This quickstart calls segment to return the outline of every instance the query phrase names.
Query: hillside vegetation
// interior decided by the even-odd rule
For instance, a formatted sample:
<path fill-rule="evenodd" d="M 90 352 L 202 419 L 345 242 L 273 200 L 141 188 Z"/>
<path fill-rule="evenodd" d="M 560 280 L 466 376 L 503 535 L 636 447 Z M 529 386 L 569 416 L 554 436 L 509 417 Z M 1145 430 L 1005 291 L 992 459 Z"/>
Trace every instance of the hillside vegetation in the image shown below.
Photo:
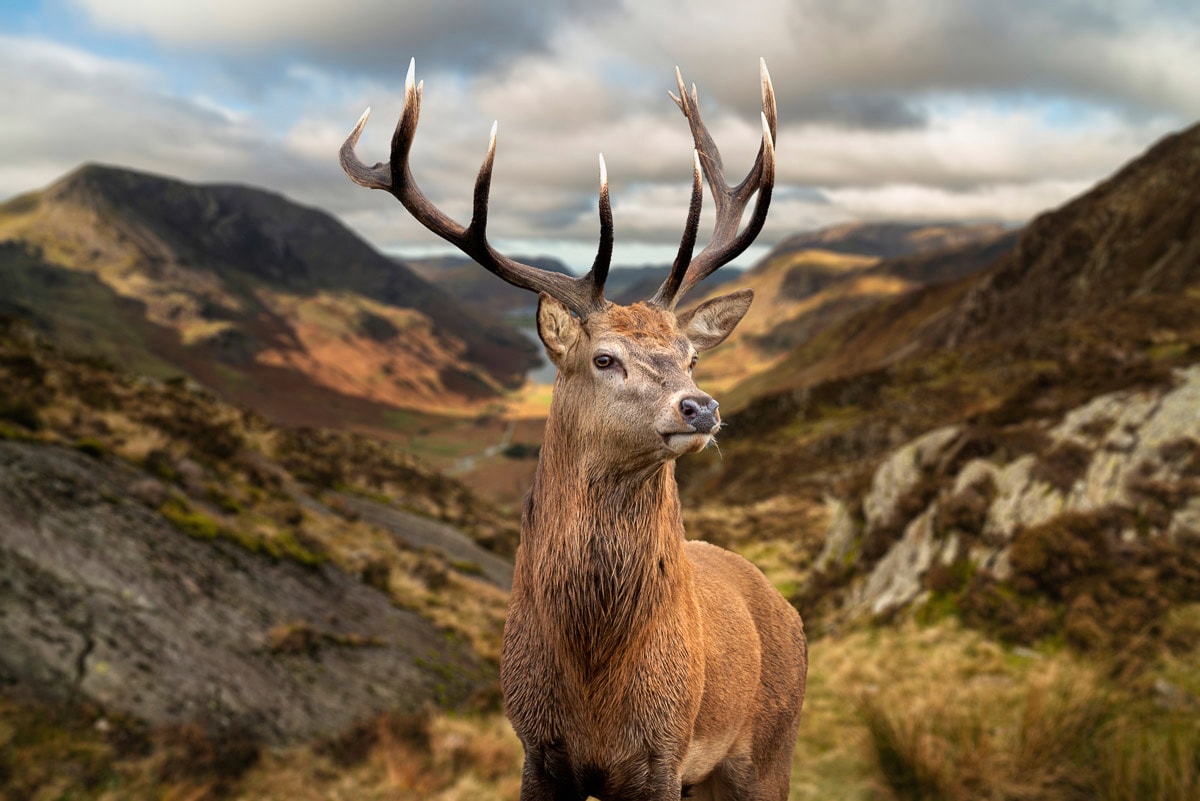
<path fill-rule="evenodd" d="M 885 302 L 929 285 L 943 283 L 975 274 L 1012 247 L 1016 237 L 993 225 L 950 225 L 848 224 L 785 239 L 747 273 L 718 288 L 706 285 L 705 299 L 735 289 L 751 288 L 756 292 L 752 311 L 725 344 L 703 358 L 697 370 L 697 379 L 721 398 L 722 408 L 734 412 L 760 395 L 778 390 L 792 372 L 783 366 L 793 352 L 843 321 Z"/>
<path fill-rule="evenodd" d="M 460 484 L 430 471 L 394 447 L 353 434 L 307 429 L 280 429 L 249 410 L 233 407 L 183 380 L 158 381 L 126 374 L 100 359 L 67 355 L 17 320 L 1 319 L 0 329 L 0 550 L 0 633 L 6 644 L 0 659 L 2 683 L 44 699 L 91 704 L 145 726 L 198 725 L 211 735 L 234 731 L 257 741 L 290 741 L 331 734 L 383 710 L 421 710 L 427 702 L 454 706 L 492 693 L 516 528 Z"/>
<path fill-rule="evenodd" d="M 514 330 L 478 315 L 395 260 L 378 253 L 327 214 L 296 205 L 275 194 L 239 186 L 198 186 L 121 169 L 91 165 L 79 169 L 45 190 L 21 196 L 0 206 L 0 310 L 30 319 L 64 343 L 117 359 L 120 363 L 159 377 L 183 372 L 223 395 L 290 424 L 354 425 L 383 430 L 395 425 L 395 409 L 465 413 L 475 410 L 521 382 L 525 370 L 535 362 L 533 346 Z"/>

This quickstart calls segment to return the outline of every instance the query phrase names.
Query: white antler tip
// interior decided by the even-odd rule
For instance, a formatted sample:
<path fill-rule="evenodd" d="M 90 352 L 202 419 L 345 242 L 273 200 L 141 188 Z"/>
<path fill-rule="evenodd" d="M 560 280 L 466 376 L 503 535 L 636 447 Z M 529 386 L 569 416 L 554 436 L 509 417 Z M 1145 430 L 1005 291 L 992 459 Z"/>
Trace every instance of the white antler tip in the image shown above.
<path fill-rule="evenodd" d="M 372 109 L 368 106 L 358 120 L 348 139 L 352 144 L 356 144 L 365 126 Z"/>
<path fill-rule="evenodd" d="M 415 57 L 410 59 L 410 63 L 407 71 L 405 83 L 406 90 L 410 89 L 414 86 L 415 68 Z"/>
<path fill-rule="evenodd" d="M 599 156 L 600 179 L 602 184 L 607 184 L 607 172 L 606 163 L 602 152 Z"/>
<path fill-rule="evenodd" d="M 760 73 L 763 89 L 764 97 L 768 94 L 773 92 L 773 87 L 771 77 L 766 64 L 765 59 L 760 58 Z"/>
<path fill-rule="evenodd" d="M 490 133 L 490 137 L 492 140 L 496 140 L 498 129 L 498 120 L 494 120 Z"/>

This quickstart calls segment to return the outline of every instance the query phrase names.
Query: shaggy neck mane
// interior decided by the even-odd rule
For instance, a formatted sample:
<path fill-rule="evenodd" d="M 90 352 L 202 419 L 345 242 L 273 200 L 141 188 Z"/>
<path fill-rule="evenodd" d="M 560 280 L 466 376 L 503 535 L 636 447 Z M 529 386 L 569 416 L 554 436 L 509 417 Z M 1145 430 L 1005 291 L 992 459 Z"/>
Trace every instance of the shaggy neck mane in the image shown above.
<path fill-rule="evenodd" d="M 549 625 L 560 634 L 560 643 L 579 658 L 583 666 L 597 668 L 608 664 L 645 634 L 657 608 L 672 601 L 688 568 L 682 550 L 684 534 L 673 462 L 623 472 L 598 470 L 589 460 L 587 443 L 572 442 L 571 431 L 552 411 L 522 523 L 522 557 L 517 568 L 529 570 L 521 579 Z"/>

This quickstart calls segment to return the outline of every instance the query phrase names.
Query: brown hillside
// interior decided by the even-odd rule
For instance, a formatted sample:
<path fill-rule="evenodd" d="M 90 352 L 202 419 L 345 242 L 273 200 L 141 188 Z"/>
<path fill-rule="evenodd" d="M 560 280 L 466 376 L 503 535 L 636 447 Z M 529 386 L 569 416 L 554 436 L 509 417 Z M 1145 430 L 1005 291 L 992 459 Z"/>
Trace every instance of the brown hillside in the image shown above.
<path fill-rule="evenodd" d="M 1162 139 L 1148 152 L 1081 197 L 1056 210 L 1038 217 L 1022 233 L 1016 249 L 978 281 L 930 335 L 930 344 L 945 345 L 1001 339 L 1061 317 L 1095 313 L 1111 307 L 1130 297 L 1176 293 L 1195 285 L 1200 264 L 1200 206 L 1196 189 L 1200 184 L 1200 125 Z"/>
<path fill-rule="evenodd" d="M 239 186 L 198 186 L 110 167 L 86 166 L 43 191 L 16 198 L 0 208 L 0 240 L 8 240 L 0 281 L 5 287 L 5 307 L 53 331 L 68 329 L 77 345 L 89 345 L 134 367 L 157 367 L 155 374 L 184 371 L 224 394 L 292 422 L 337 421 L 358 416 L 358 424 L 379 425 L 388 408 L 458 409 L 485 402 L 520 381 L 534 350 L 517 332 L 482 319 L 396 261 L 378 253 L 325 213 L 295 205 L 279 195 Z M 67 277 L 72 296 L 64 297 L 63 282 L 46 278 L 49 269 L 93 278 L 89 286 Z M 95 307 L 121 307 L 120 321 L 95 314 Z"/>
<path fill-rule="evenodd" d="M 250 410 L 231 406 L 184 380 L 154 381 L 116 369 L 101 359 L 68 355 L 18 320 L 0 316 L 0 542 L 0 675 L 7 692 L 86 703 L 153 726 L 188 724 L 275 742 L 329 735 L 384 712 L 458 703 L 494 681 L 516 526 L 454 480 L 438 475 L 395 446 L 345 432 L 278 428 Z"/>
<path fill-rule="evenodd" d="M 1114 342 L 1136 335 L 1171 339 L 1170 332 L 1154 333 L 1153 297 L 1164 296 L 1163 316 L 1170 318 L 1191 296 L 1186 291 L 1200 280 L 1200 202 L 1181 176 L 1200 176 L 1200 126 L 1165 139 L 1096 188 L 1059 209 L 1040 216 L 1024 229 L 962 248 L 880 263 L 866 273 L 900 278 L 919 270 L 938 278 L 956 274 L 967 276 L 951 283 L 938 283 L 845 317 L 815 337 L 805 339 L 738 388 L 733 406 L 740 410 L 758 398 L 773 406 L 785 395 L 803 393 L 827 380 L 849 380 L 855 375 L 887 368 L 910 357 L 933 358 L 942 348 L 973 344 L 984 350 L 1016 338 L 1040 342 L 1039 328 L 1061 332 L 1068 321 L 1099 327 L 1095 335 L 1104 338 L 1105 315 L 1112 311 L 1111 327 L 1133 326 L 1110 334 Z M 979 270 L 995 254 L 996 262 L 976 275 L 956 266 L 949 270 L 943 260 Z M 998 348 L 996 358 L 1014 358 L 1012 349 Z M 1088 342 L 1075 342 L 1075 351 L 1088 351 Z M 1047 354 L 1042 345 L 1030 344 L 1027 349 Z M 1067 358 L 1065 350 L 1047 358 Z"/>
<path fill-rule="evenodd" d="M 852 222 L 794 235 L 779 243 L 774 249 L 774 255 L 813 249 L 890 259 L 920 252 L 953 248 L 982 239 L 989 239 L 1003 233 L 1003 227 L 996 224 L 972 224 L 874 223 Z"/>
<path fill-rule="evenodd" d="M 772 250 L 759 264 L 729 285 L 735 288 L 753 288 L 756 294 L 753 309 L 728 342 L 701 362 L 698 375 L 715 391 L 722 392 L 724 408 L 737 409 L 759 394 L 795 384 L 794 353 L 844 320 L 925 285 L 953 280 L 979 271 L 1012 246 L 1013 233 L 997 233 L 999 226 L 937 226 L 859 224 L 839 226 L 790 238 Z M 817 241 L 836 249 L 825 250 L 807 247 Z M 708 290 L 709 297 L 729 290 L 724 287 Z M 877 255 L 899 252 L 906 255 L 880 259 Z"/>

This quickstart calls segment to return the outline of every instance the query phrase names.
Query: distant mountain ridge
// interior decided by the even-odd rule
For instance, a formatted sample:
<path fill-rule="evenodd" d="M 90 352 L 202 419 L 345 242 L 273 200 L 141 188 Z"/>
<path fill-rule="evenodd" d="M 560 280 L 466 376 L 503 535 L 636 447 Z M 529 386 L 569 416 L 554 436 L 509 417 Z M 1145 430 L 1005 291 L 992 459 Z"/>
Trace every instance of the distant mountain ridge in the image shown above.
<path fill-rule="evenodd" d="M 339 405 L 376 418 L 388 408 L 452 408 L 482 401 L 519 382 L 535 351 L 519 334 L 481 317 L 370 246 L 324 212 L 299 206 L 279 195 L 241 186 L 199 186 L 118 168 L 88 164 L 41 192 L 24 195 L 0 206 L 0 241 L 8 241 L 1 277 L 7 310 L 31 316 L 49 329 L 75 328 L 81 337 L 102 348 L 114 336 L 113 327 L 137 329 L 122 345 L 140 352 L 133 361 L 186 372 L 226 395 L 298 423 L 336 418 Z M 47 302 L 57 289 L 37 276 L 47 265 L 97 279 L 89 289 L 74 278 L 76 309 Z M 98 318 L 80 329 L 88 307 L 122 306 L 121 326 Z"/>
<path fill-rule="evenodd" d="M 504 316 L 536 307 L 536 296 L 528 291 L 509 285 L 491 274 L 468 258 L 457 256 L 438 256 L 405 260 L 418 275 L 480 311 L 495 316 Z M 651 298 L 671 270 L 669 265 L 626 267 L 617 265 L 611 269 L 605 287 L 605 298 L 624 305 Z M 566 264 L 552 257 L 533 257 L 514 255 L 515 259 L 539 268 L 566 274 L 574 274 Z M 706 287 L 718 286 L 735 279 L 742 271 L 727 268 L 706 280 Z"/>
<path fill-rule="evenodd" d="M 422 279 L 440 288 L 461 302 L 485 314 L 501 317 L 536 306 L 536 294 L 507 283 L 466 257 L 450 255 L 402 260 Z M 547 257 L 533 257 L 515 254 L 514 259 L 541 269 L 571 275 L 571 270 L 559 260 Z"/>
<path fill-rule="evenodd" d="M 922 251 L 933 251 L 947 249 L 1004 234 L 1005 226 L 992 223 L 970 224 L 946 222 L 939 223 L 850 222 L 792 235 L 775 246 L 772 254 L 777 255 L 804 250 L 822 250 L 849 254 L 874 256 L 883 259 L 891 259 Z"/>
<path fill-rule="evenodd" d="M 984 268 L 1013 245 L 1016 236 L 999 225 L 946 224 L 852 223 L 788 237 L 728 287 L 708 291 L 707 297 L 732 289 L 751 288 L 757 293 L 750 313 L 726 343 L 702 359 L 697 374 L 716 390 L 729 391 L 727 408 L 737 408 L 758 393 L 769 391 L 770 381 L 764 385 L 761 376 L 767 375 L 792 351 L 848 317 L 926 285 L 958 279 Z"/>

